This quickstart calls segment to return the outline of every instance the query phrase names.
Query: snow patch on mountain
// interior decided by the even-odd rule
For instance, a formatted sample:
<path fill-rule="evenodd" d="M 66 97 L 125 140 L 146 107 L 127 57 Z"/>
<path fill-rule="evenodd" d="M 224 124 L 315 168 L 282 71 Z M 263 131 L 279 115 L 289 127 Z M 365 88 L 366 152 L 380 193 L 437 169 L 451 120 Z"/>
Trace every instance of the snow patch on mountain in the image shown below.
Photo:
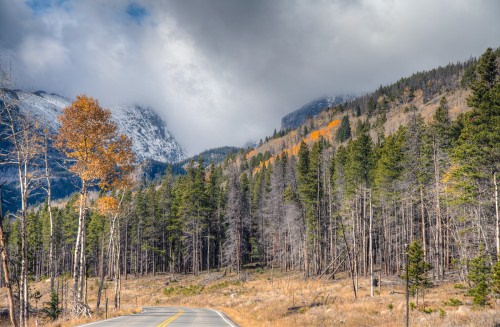
<path fill-rule="evenodd" d="M 162 118 L 150 108 L 134 105 L 122 105 L 120 106 L 112 106 L 109 108 L 122 133 L 126 134 L 132 138 L 133 146 L 135 153 L 145 159 L 151 159 L 163 162 L 177 162 L 187 158 L 183 150 L 166 128 L 166 125 Z"/>
<path fill-rule="evenodd" d="M 186 158 L 185 152 L 170 133 L 165 122 L 152 108 L 135 105 L 118 105 L 109 107 L 113 119 L 117 124 L 120 132 L 128 136 L 132 139 L 132 147 L 138 161 L 149 160 L 147 159 L 172 163 L 180 161 Z M 72 101 L 70 99 L 54 94 L 50 94 L 43 91 L 32 92 L 26 92 L 21 90 L 11 91 L 11 95 L 17 102 L 17 104 L 23 114 L 31 116 L 43 123 L 47 123 L 55 133 L 60 126 L 56 116 L 61 115 L 62 109 L 70 105 Z"/>

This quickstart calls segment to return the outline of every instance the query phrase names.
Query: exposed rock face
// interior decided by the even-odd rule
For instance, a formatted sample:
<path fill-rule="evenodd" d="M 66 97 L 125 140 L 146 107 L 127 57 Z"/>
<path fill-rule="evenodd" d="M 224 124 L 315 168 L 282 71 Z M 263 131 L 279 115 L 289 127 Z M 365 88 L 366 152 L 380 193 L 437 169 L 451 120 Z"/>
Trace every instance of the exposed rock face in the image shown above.
<path fill-rule="evenodd" d="M 132 147 L 138 162 L 145 160 L 153 160 L 172 163 L 177 162 L 186 158 L 184 151 L 167 129 L 166 123 L 153 109 L 136 105 L 118 105 L 109 107 L 112 114 L 112 118 L 117 124 L 120 132 L 129 136 L 132 140 Z M 49 125 L 53 132 L 57 132 L 59 125 L 57 118 L 63 109 L 71 104 L 72 100 L 55 94 L 50 94 L 43 91 L 32 92 L 27 92 L 20 90 L 11 91 L 7 89 L 8 95 L 14 99 L 21 112 Z"/>
<path fill-rule="evenodd" d="M 326 97 L 315 100 L 308 103 L 304 105 L 300 108 L 293 112 L 288 114 L 282 118 L 281 125 L 281 130 L 286 130 L 295 129 L 305 122 L 308 119 L 316 116 L 322 111 L 327 108 L 337 105 L 341 104 L 354 98 L 350 96 L 337 96 L 335 97 Z"/>

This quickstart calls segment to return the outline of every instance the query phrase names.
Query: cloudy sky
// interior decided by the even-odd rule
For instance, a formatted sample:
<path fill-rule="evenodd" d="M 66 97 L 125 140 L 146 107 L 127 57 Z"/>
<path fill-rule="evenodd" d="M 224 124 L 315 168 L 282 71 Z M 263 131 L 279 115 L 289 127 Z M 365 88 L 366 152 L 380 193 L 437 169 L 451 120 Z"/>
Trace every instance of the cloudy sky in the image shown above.
<path fill-rule="evenodd" d="M 0 0 L 0 62 L 5 66 L 11 60 L 17 88 L 54 92 L 72 98 L 81 93 L 97 97 L 103 105 L 134 103 L 151 106 L 166 119 L 169 129 L 190 154 L 220 145 L 239 145 L 265 137 L 280 125 L 281 117 L 313 99 L 326 95 L 355 94 L 363 93 L 417 71 L 480 55 L 486 48 L 500 46 L 500 1 L 496 0 L 303 0 L 169 0 L 161 1 L 135 0 Z"/>

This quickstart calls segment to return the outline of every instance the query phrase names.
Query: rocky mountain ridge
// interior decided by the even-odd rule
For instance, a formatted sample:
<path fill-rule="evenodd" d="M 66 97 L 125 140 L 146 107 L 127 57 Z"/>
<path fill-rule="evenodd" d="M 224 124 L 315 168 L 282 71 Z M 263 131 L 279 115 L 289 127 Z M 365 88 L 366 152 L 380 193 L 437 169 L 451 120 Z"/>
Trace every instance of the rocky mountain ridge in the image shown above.
<path fill-rule="evenodd" d="M 336 97 L 329 96 L 320 98 L 312 101 L 304 105 L 298 109 L 284 116 L 281 121 L 281 130 L 289 130 L 296 129 L 309 119 L 316 117 L 320 113 L 325 110 L 331 107 L 342 104 L 349 101 L 355 97 L 347 95 L 348 96 L 334 96 Z"/>
<path fill-rule="evenodd" d="M 168 130 L 166 122 L 151 108 L 138 105 L 117 105 L 109 107 L 113 119 L 117 124 L 120 132 L 130 137 L 132 141 L 132 148 L 136 156 L 138 162 L 149 160 L 172 163 L 180 161 L 186 158 L 185 152 Z M 62 96 L 44 91 L 28 92 L 21 90 L 5 90 L 13 100 L 23 114 L 33 117 L 39 121 L 48 124 L 53 132 L 57 132 L 59 125 L 57 117 L 62 111 L 62 109 L 70 105 L 72 100 Z"/>

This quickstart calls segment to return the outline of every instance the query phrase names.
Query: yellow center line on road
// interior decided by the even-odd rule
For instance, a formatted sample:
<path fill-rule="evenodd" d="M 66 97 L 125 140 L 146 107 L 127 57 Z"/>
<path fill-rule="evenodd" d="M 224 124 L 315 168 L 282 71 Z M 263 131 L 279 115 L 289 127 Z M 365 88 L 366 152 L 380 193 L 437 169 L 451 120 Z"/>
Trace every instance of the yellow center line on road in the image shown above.
<path fill-rule="evenodd" d="M 181 308 L 178 313 L 177 313 L 173 316 L 170 317 L 158 325 L 156 326 L 159 327 L 164 327 L 166 326 L 175 320 L 184 313 L 184 312 Z"/>

